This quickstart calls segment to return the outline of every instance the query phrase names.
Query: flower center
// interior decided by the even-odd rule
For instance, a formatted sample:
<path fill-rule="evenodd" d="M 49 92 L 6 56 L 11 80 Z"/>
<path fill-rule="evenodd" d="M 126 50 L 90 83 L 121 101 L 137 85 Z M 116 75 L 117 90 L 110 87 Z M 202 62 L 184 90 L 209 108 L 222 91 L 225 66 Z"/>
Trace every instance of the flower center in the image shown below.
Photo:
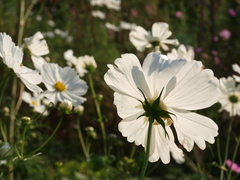
<path fill-rule="evenodd" d="M 230 95 L 229 97 L 229 101 L 232 103 L 237 103 L 238 101 L 238 97 L 235 95 Z"/>
<path fill-rule="evenodd" d="M 39 104 L 35 101 L 32 101 L 32 104 L 37 106 Z"/>
<path fill-rule="evenodd" d="M 171 126 L 171 125 L 173 122 L 171 118 L 162 117 L 161 115 L 159 116 L 164 122 L 165 126 Z M 160 100 L 159 106 L 161 111 L 162 110 L 167 111 L 167 107 L 164 102 Z M 147 99 L 147 101 L 151 104 L 156 100 Z M 135 107 L 138 108 L 143 109 L 143 108 L 142 104 L 140 104 L 137 106 Z M 153 125 L 161 125 L 155 120 L 154 120 Z M 148 120 L 148 117 L 145 117 L 145 122 L 149 121 Z"/>
<path fill-rule="evenodd" d="M 53 86 L 55 87 L 57 91 L 61 92 L 66 90 L 66 88 L 65 84 L 61 83 L 63 82 L 58 82 Z"/>

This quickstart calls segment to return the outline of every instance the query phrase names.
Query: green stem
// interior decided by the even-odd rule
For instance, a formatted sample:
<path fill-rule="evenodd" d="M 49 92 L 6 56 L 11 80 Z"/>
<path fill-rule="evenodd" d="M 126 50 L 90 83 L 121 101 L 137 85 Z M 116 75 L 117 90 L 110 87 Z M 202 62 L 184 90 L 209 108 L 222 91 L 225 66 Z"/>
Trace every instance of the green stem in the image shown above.
<path fill-rule="evenodd" d="M 4 124 L 2 117 L 0 120 L 0 126 L 1 134 L 3 138 L 4 142 L 7 142 L 7 136 L 6 133 L 7 135 L 6 131 L 6 127 L 5 122 Z"/>
<path fill-rule="evenodd" d="M 9 78 L 11 74 L 10 72 L 3 80 L 1 83 L 0 87 L 1 87 L 0 101 L 1 104 L 2 100 L 3 94 L 6 88 L 6 86 L 8 83 Z"/>
<path fill-rule="evenodd" d="M 149 156 L 150 152 L 150 145 L 151 141 L 152 127 L 153 118 L 151 115 L 149 118 L 149 124 L 148 129 L 147 140 L 146 151 L 144 161 L 140 175 L 139 180 L 143 180 L 143 178 L 144 178 L 148 163 Z"/>
<path fill-rule="evenodd" d="M 84 154 L 87 160 L 89 158 L 89 154 L 87 150 L 86 146 L 84 142 L 81 130 L 80 121 L 79 117 L 78 119 L 77 117 L 77 129 L 79 138 L 82 148 Z"/>
<path fill-rule="evenodd" d="M 227 161 L 229 147 L 230 135 L 232 128 L 233 121 L 234 117 L 232 115 L 231 118 L 227 134 L 227 137 L 225 149 L 224 161 L 222 163 L 221 173 L 220 176 L 220 180 L 223 180 L 224 176 L 224 171 L 226 164 L 226 159 Z"/>
<path fill-rule="evenodd" d="M 107 150 L 106 137 L 106 133 L 104 124 L 101 111 L 100 106 L 99 100 L 98 100 L 94 89 L 92 77 L 92 73 L 90 71 L 88 75 L 89 79 L 89 85 L 94 101 L 98 116 L 98 121 L 100 124 L 101 129 L 103 138 L 104 152 L 105 156 L 107 154 Z"/>
<path fill-rule="evenodd" d="M 132 159 L 134 155 L 136 150 L 136 146 L 134 142 L 132 145 L 132 147 L 130 157 L 130 159 Z"/>
<path fill-rule="evenodd" d="M 26 133 L 28 126 L 29 125 L 25 125 L 24 128 L 23 134 L 22 137 L 22 141 L 21 154 L 21 159 L 24 159 L 24 151 L 25 141 Z"/>
<path fill-rule="evenodd" d="M 194 151 L 195 159 L 196 157 L 197 165 L 198 173 L 200 174 L 201 180 L 203 180 L 203 175 L 201 169 L 200 160 L 199 162 L 199 157 L 196 152 L 196 149 L 192 150 Z"/>
<path fill-rule="evenodd" d="M 238 137 L 236 146 L 234 152 L 232 159 L 232 164 L 234 163 L 238 150 L 240 142 L 240 134 L 239 137 Z M 231 179 L 232 170 L 231 169 L 232 169 L 232 165 L 231 165 L 229 175 L 228 173 L 228 178 L 226 179 Z"/>
<path fill-rule="evenodd" d="M 62 116 L 56 127 L 52 133 L 49 137 L 43 144 L 33 151 L 26 156 L 30 156 L 34 154 L 38 151 L 42 149 L 53 137 L 59 128 L 62 122 L 63 118 L 63 116 Z"/>

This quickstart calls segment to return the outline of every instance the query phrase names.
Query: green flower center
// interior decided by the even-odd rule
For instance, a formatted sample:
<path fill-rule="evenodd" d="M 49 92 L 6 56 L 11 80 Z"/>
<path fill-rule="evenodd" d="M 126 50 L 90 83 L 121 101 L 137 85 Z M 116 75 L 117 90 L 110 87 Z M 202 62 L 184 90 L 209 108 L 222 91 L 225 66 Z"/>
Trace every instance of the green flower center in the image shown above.
<path fill-rule="evenodd" d="M 238 101 L 238 96 L 234 95 L 230 95 L 229 97 L 229 101 L 232 103 L 237 103 Z"/>
<path fill-rule="evenodd" d="M 54 86 L 57 91 L 61 92 L 66 90 L 66 88 L 65 84 L 61 82 L 57 82 Z"/>

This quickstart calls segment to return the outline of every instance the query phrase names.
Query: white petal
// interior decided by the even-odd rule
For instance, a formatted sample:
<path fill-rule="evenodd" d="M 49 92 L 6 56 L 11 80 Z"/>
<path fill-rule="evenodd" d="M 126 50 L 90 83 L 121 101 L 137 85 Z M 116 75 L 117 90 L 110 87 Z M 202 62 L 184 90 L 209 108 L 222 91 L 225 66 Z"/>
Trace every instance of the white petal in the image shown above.
<path fill-rule="evenodd" d="M 147 97 L 151 97 L 151 95 L 147 84 L 143 74 L 141 66 L 138 59 L 135 55 L 131 54 L 125 54 L 121 56 L 123 57 L 115 60 L 115 64 L 119 67 L 117 67 L 110 65 L 108 66 L 109 68 L 108 72 L 104 75 L 104 79 L 105 81 L 109 86 L 111 88 L 115 91 L 119 93 L 134 97 L 134 98 L 139 99 L 143 99 L 143 96 L 138 88 L 140 88 Z"/>
<path fill-rule="evenodd" d="M 168 94 L 164 100 L 164 103 L 169 107 L 173 107 L 190 110 L 196 110 L 209 107 L 218 101 L 219 94 L 218 85 L 218 80 L 213 76 L 213 72 L 208 69 L 202 70 L 202 63 L 195 61 L 188 61 L 188 63 L 184 66 L 181 69 L 175 76 L 175 88 Z"/>
<path fill-rule="evenodd" d="M 40 56 L 32 55 L 31 58 L 33 62 L 34 66 L 36 70 L 40 71 L 43 64 L 46 63 L 45 59 Z"/>
<path fill-rule="evenodd" d="M 214 139 L 218 134 L 218 127 L 216 123 L 214 121 L 207 117 L 194 113 L 187 111 L 174 108 L 175 109 L 172 108 L 168 110 L 176 116 L 172 116 L 174 122 L 174 126 L 176 130 L 179 142 L 183 145 L 186 150 L 188 151 L 192 150 L 194 142 L 202 149 L 206 148 L 205 147 L 205 141 L 209 142 L 210 143 L 214 143 Z"/>

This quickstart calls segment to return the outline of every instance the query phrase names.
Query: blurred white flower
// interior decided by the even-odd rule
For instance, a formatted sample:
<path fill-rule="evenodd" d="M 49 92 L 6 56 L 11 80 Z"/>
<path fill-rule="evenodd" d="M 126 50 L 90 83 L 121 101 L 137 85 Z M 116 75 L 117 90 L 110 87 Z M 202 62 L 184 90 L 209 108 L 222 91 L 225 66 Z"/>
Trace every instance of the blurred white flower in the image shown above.
<path fill-rule="evenodd" d="M 238 64 L 233 64 L 232 67 L 235 72 L 239 74 L 237 75 L 233 75 L 233 76 L 237 82 L 240 82 L 240 68 Z"/>
<path fill-rule="evenodd" d="M 152 25 L 152 29 L 151 32 L 147 32 L 143 27 L 139 26 L 137 26 L 130 32 L 129 37 L 130 40 L 136 48 L 137 50 L 142 51 L 144 51 L 146 47 L 147 48 L 155 47 L 155 49 L 159 50 L 160 48 L 160 46 L 163 50 L 168 51 L 169 49 L 169 47 L 165 44 L 178 45 L 179 43 L 177 39 L 168 39 L 172 34 L 171 30 L 170 32 L 169 30 L 169 26 L 167 23 L 161 22 L 157 22 Z"/>
<path fill-rule="evenodd" d="M 43 94 L 46 97 L 53 103 L 55 104 L 59 101 L 63 103 L 64 99 L 71 101 L 74 106 L 77 106 L 81 104 L 85 101 L 86 101 L 86 98 L 82 97 L 82 96 L 86 94 L 88 87 L 86 84 L 86 82 L 79 78 L 77 72 L 73 69 L 69 67 L 67 67 L 63 68 L 58 65 L 54 63 L 46 63 L 42 66 L 41 73 L 43 78 L 43 82 L 45 85 L 47 89 Z"/>
<path fill-rule="evenodd" d="M 41 15 L 37 15 L 36 18 L 37 21 L 40 22 L 42 21 L 42 16 Z"/>
<path fill-rule="evenodd" d="M 104 2 L 105 6 L 109 9 L 112 9 L 116 11 L 120 11 L 121 9 L 121 0 L 105 0 Z"/>
<path fill-rule="evenodd" d="M 100 7 L 104 5 L 104 1 L 106 0 L 90 0 L 91 7 L 92 6 L 100 6 Z"/>
<path fill-rule="evenodd" d="M 42 33 L 40 32 L 38 32 L 33 35 L 33 36 L 24 39 L 24 45 L 23 43 L 22 47 L 27 49 L 30 54 L 32 60 L 35 68 L 39 71 L 44 63 L 46 62 L 44 58 L 40 57 L 49 53 L 49 49 L 46 40 L 44 40 L 44 37 Z"/>
<path fill-rule="evenodd" d="M 42 104 L 42 102 L 40 101 L 42 101 L 44 97 L 43 98 L 42 94 L 33 93 L 33 95 L 32 95 L 28 92 L 24 91 L 22 94 L 22 100 L 27 103 L 28 103 L 31 108 L 32 106 L 34 111 L 39 113 L 42 114 L 42 112 L 44 116 L 47 116 L 48 115 L 48 111 L 46 109 L 46 105 Z"/>
<path fill-rule="evenodd" d="M 135 23 L 131 23 L 123 21 L 120 21 L 120 28 L 126 30 L 131 30 L 137 25 Z"/>
<path fill-rule="evenodd" d="M 179 163 L 184 161 L 182 150 L 177 147 L 175 143 L 174 134 L 170 126 L 173 125 L 176 132 L 179 143 L 188 151 L 192 150 L 195 142 L 201 150 L 206 148 L 205 142 L 214 143 L 214 139 L 218 134 L 218 127 L 214 121 L 207 117 L 191 112 L 191 110 L 197 110 L 209 107 L 218 101 L 219 93 L 218 84 L 218 80 L 213 76 L 213 72 L 209 69 L 202 70 L 202 63 L 194 60 L 188 61 L 182 59 L 168 60 L 158 52 L 148 54 L 145 59 L 142 66 L 136 56 L 132 54 L 125 54 L 115 60 L 116 66 L 112 65 L 108 65 L 109 69 L 104 78 L 109 87 L 115 91 L 114 96 L 114 103 L 117 107 L 117 113 L 123 119 L 119 124 L 119 129 L 129 142 L 135 142 L 136 145 L 141 145 L 146 149 L 148 127 L 149 125 L 149 116 L 146 114 L 151 112 L 146 112 L 143 106 L 148 102 L 151 106 L 159 98 L 159 102 L 157 112 L 153 111 L 159 116 L 154 115 L 154 121 L 152 126 L 152 130 L 149 161 L 152 162 L 158 161 L 159 157 L 165 165 L 170 162 L 170 152 L 175 160 Z"/>
<path fill-rule="evenodd" d="M 47 20 L 47 24 L 52 27 L 56 26 L 55 25 L 55 22 L 52 20 Z"/>
<path fill-rule="evenodd" d="M 117 26 L 115 26 L 115 25 L 108 22 L 106 22 L 105 25 L 107 28 L 116 32 L 119 32 L 120 30 L 121 29 Z"/>
<path fill-rule="evenodd" d="M 33 71 L 33 70 L 26 67 L 22 65 L 23 55 L 23 51 L 17 46 L 13 43 L 11 37 L 5 33 L 0 33 L 0 56 L 3 60 L 3 63 L 7 65 L 9 68 L 13 69 L 14 72 L 21 80 L 25 85 L 27 88 L 33 92 L 38 92 L 38 93 L 42 91 L 42 89 L 38 86 L 36 85 L 42 82 L 42 78 L 37 71 Z"/>
<path fill-rule="evenodd" d="M 54 38 L 55 36 L 54 32 L 52 31 L 48 31 L 46 32 L 42 32 L 43 36 L 45 37 Z"/>
<path fill-rule="evenodd" d="M 172 52 L 167 53 L 167 57 L 170 59 L 176 59 L 180 58 L 178 59 L 182 58 L 188 60 L 194 60 L 195 54 L 193 48 L 190 46 L 189 45 L 187 49 L 186 46 L 182 44 L 178 47 L 177 51 L 174 47 L 171 51 Z"/>
<path fill-rule="evenodd" d="M 63 38 L 66 38 L 68 36 L 68 32 L 58 29 L 56 29 L 54 30 L 55 34 L 56 34 Z"/>
<path fill-rule="evenodd" d="M 219 112 L 226 110 L 228 113 L 229 111 L 230 116 L 240 115 L 240 84 L 238 85 L 236 85 L 236 83 L 232 76 L 227 78 L 223 77 L 219 79 L 220 81 L 220 88 L 221 94 L 219 98 L 219 102 L 221 105 L 222 106 L 220 110 L 219 108 Z"/>
<path fill-rule="evenodd" d="M 106 18 L 106 16 L 104 12 L 97 10 L 98 11 L 93 11 L 91 12 L 92 16 L 97 18 L 104 19 Z"/>

